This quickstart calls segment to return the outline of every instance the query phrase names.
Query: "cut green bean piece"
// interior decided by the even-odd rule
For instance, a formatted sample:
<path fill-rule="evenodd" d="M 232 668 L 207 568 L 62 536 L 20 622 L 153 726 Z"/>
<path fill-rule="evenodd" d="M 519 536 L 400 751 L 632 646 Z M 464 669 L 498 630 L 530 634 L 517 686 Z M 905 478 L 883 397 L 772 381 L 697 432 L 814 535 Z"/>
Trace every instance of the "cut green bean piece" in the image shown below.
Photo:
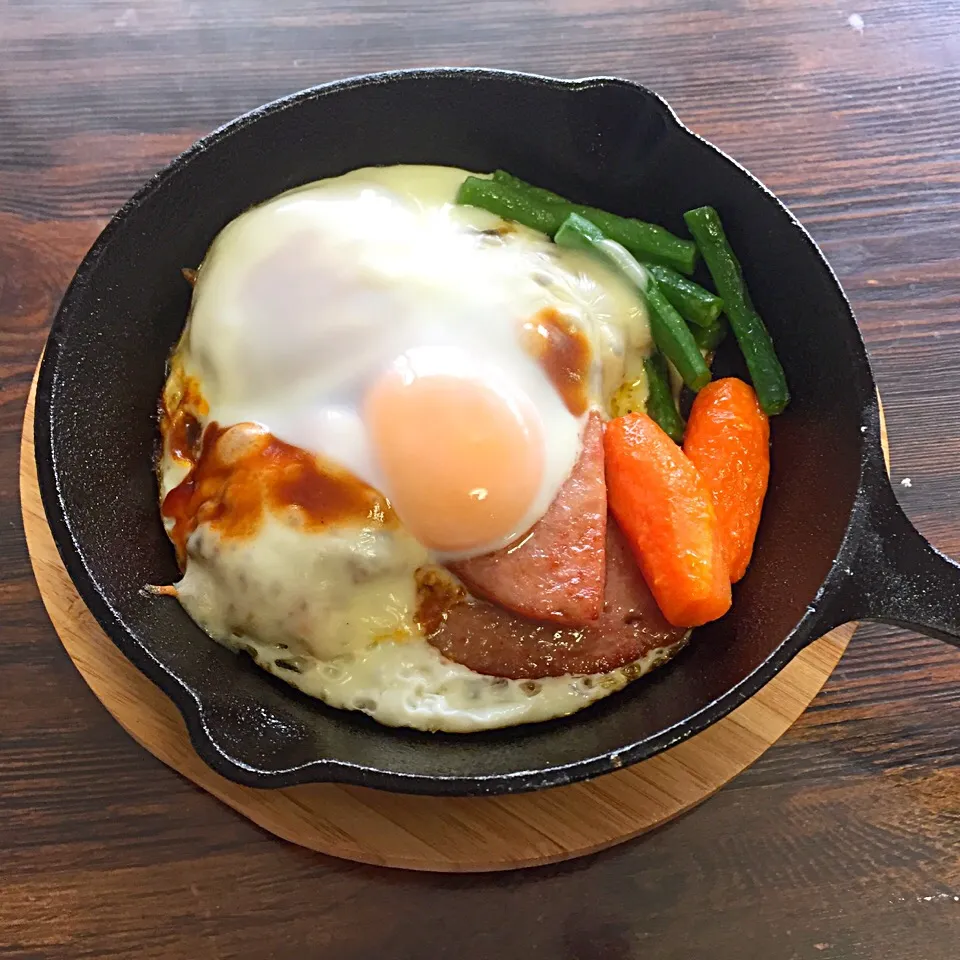
<path fill-rule="evenodd" d="M 545 204 L 531 198 L 524 192 L 505 184 L 498 184 L 491 180 L 468 176 L 460 186 L 456 198 L 456 204 L 477 207 L 544 233 L 553 237 L 566 216 L 553 205 Z"/>
<path fill-rule="evenodd" d="M 610 239 L 592 222 L 574 213 L 569 215 L 555 235 L 555 242 L 561 246 L 595 252 L 609 262 L 637 288 L 646 300 L 652 336 L 657 346 L 673 364 L 688 387 L 697 392 L 711 380 L 710 371 L 688 326 L 662 293 L 650 273 L 619 243 Z"/>
<path fill-rule="evenodd" d="M 742 268 L 727 239 L 717 211 L 713 207 L 706 206 L 685 212 L 684 218 L 691 233 L 698 244 L 718 292 L 723 299 L 725 311 L 747 365 L 761 408 L 769 415 L 780 414 L 789 403 L 790 396 L 784 372 L 776 353 L 769 332 L 753 305 L 742 274 Z"/>
<path fill-rule="evenodd" d="M 708 290 L 686 279 L 682 274 L 658 261 L 654 264 L 644 263 L 647 268 L 654 266 L 665 272 L 661 275 L 653 274 L 670 301 L 685 318 L 707 326 L 722 311 L 722 301 Z M 493 181 L 526 192 L 530 198 L 549 204 L 562 204 L 599 226 L 610 238 L 619 241 L 641 259 L 643 255 L 631 248 L 630 244 L 616 236 L 615 232 L 597 221 L 596 215 L 605 218 L 624 219 L 597 209 L 573 203 L 560 195 L 541 187 L 535 186 L 499 168 L 493 175 Z M 691 274 L 696 263 L 697 253 L 695 249 L 688 261 L 684 255 L 683 273 Z M 693 309 L 697 316 L 687 316 L 680 303 L 687 305 L 694 304 Z M 643 224 L 664 232 L 673 239 L 679 239 L 664 229 L 651 224 Z M 667 284 L 676 289 L 678 302 L 666 288 Z M 639 223 L 644 221 L 629 221 Z"/>
<path fill-rule="evenodd" d="M 638 412 L 645 413 L 647 409 L 647 403 L 649 388 L 645 374 L 641 377 L 625 381 L 616 389 L 610 399 L 608 406 L 611 417 L 616 418 Z"/>
<path fill-rule="evenodd" d="M 653 276 L 661 290 L 673 306 L 688 322 L 704 327 L 710 327 L 723 311 L 723 302 L 720 297 L 668 266 L 652 263 L 643 263 Z M 527 191 L 530 197 L 549 203 L 570 203 L 565 198 L 547 189 L 535 186 L 499 168 L 493 175 L 494 181 Z M 617 238 L 608 233 L 613 240 Z"/>
<path fill-rule="evenodd" d="M 646 406 L 648 415 L 678 444 L 682 442 L 685 428 L 685 423 L 678 409 L 671 389 L 667 364 L 662 354 L 658 351 L 644 360 L 644 367 L 648 383 L 648 394 Z"/>
<path fill-rule="evenodd" d="M 694 243 L 675 236 L 664 228 L 635 219 L 621 217 L 590 207 L 571 203 L 546 191 L 513 178 L 508 182 L 468 176 L 460 187 L 456 199 L 457 204 L 476 206 L 553 236 L 570 213 L 577 213 L 596 225 L 610 238 L 622 244 L 636 256 L 646 261 L 671 267 L 685 274 L 692 274 L 698 252 Z"/>
<path fill-rule="evenodd" d="M 493 181 L 528 191 L 530 196 L 549 203 L 569 203 L 567 199 L 547 189 L 536 186 L 501 169 L 497 169 L 493 175 Z"/>
<path fill-rule="evenodd" d="M 723 301 L 718 296 L 669 267 L 655 264 L 644 264 L 656 281 L 664 295 L 680 314 L 690 323 L 702 327 L 709 327 L 716 321 L 723 309 Z"/>
<path fill-rule="evenodd" d="M 714 353 L 725 338 L 729 329 L 727 321 L 722 317 L 709 327 L 692 327 L 691 331 L 698 346 L 704 351 L 710 354 Z"/>

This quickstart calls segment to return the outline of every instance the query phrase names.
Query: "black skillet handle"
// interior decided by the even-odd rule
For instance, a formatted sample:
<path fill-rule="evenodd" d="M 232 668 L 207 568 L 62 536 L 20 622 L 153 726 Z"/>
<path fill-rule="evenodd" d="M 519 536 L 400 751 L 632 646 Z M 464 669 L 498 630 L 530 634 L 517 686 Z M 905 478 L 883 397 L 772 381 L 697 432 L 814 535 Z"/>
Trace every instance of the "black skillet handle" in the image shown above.
<path fill-rule="evenodd" d="M 885 476 L 857 503 L 851 528 L 855 535 L 845 547 L 831 572 L 830 611 L 838 621 L 873 620 L 911 629 L 960 647 L 960 564 L 940 553 L 919 533 L 903 512 Z"/>

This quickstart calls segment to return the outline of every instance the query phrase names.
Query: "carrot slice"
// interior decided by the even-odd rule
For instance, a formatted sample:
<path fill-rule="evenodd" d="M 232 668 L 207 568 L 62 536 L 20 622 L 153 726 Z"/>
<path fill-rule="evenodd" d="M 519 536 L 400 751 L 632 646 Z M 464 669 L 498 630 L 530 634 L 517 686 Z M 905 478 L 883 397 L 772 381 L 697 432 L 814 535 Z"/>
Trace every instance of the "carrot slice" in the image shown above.
<path fill-rule="evenodd" d="M 748 384 L 736 378 L 727 378 L 713 382 L 698 393 L 691 411 L 682 448 L 698 470 L 712 493 L 731 582 L 738 582 L 745 573 L 750 561 L 768 482 L 770 466 L 768 417 L 761 409 L 755 392 Z"/>
<path fill-rule="evenodd" d="M 609 421 L 604 438 L 608 503 L 666 620 L 675 626 L 695 627 L 724 615 L 731 605 L 730 583 L 711 494 L 695 467 L 668 435 L 647 415 L 637 413 Z"/>

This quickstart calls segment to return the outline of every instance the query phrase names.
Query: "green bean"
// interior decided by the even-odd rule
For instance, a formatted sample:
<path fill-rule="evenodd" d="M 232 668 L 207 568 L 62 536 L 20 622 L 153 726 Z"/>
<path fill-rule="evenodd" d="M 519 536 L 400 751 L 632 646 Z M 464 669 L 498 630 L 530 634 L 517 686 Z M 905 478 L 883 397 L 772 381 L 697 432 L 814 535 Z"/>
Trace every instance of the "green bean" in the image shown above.
<path fill-rule="evenodd" d="M 678 444 L 682 442 L 685 428 L 685 423 L 677 407 L 670 385 L 666 362 L 662 354 L 658 351 L 643 361 L 648 384 L 648 395 L 646 405 L 648 415 Z"/>
<path fill-rule="evenodd" d="M 654 267 L 657 272 L 651 270 L 661 288 L 672 304 L 687 320 L 707 326 L 722 312 L 722 302 L 719 297 L 692 281 L 688 280 L 676 270 L 658 263 L 643 263 L 648 269 Z M 624 219 L 598 209 L 575 204 L 560 195 L 541 187 L 535 186 L 499 168 L 493 175 L 494 181 L 526 192 L 530 198 L 546 203 L 562 204 L 599 226 L 610 238 L 620 242 L 641 259 L 643 254 L 632 249 L 630 244 L 616 235 L 616 231 L 604 226 L 596 218 L 597 214 L 602 218 Z M 696 262 L 697 253 L 695 249 L 690 256 L 684 253 L 683 273 L 692 273 Z M 684 313 L 685 308 L 693 314 Z M 673 239 L 677 239 L 664 230 Z M 655 227 L 658 231 L 664 228 Z"/>
<path fill-rule="evenodd" d="M 573 212 L 566 219 L 554 237 L 558 245 L 576 249 L 589 250 L 599 254 L 616 268 L 640 291 L 647 303 L 651 330 L 655 343 L 677 369 L 686 384 L 694 391 L 702 389 L 711 379 L 710 371 L 686 323 L 664 296 L 653 277 L 621 244 L 606 237 L 596 225 Z"/>
<path fill-rule="evenodd" d="M 553 236 L 569 214 L 576 213 L 598 226 L 604 233 L 644 260 L 674 268 L 686 274 L 693 273 L 697 252 L 695 243 L 677 237 L 662 227 L 634 219 L 620 217 L 591 207 L 570 203 L 540 188 L 533 187 L 515 179 L 506 182 L 468 176 L 460 187 L 456 199 L 457 204 L 476 206 Z"/>
<path fill-rule="evenodd" d="M 554 203 L 569 203 L 567 199 L 558 194 L 544 188 L 536 186 L 501 169 L 494 171 L 493 178 L 496 183 L 501 183 L 527 191 L 532 198 L 536 198 L 543 202 Z"/>
<path fill-rule="evenodd" d="M 723 303 L 720 297 L 696 283 L 670 267 L 652 263 L 642 263 L 654 277 L 663 293 L 674 307 L 688 322 L 704 327 L 711 326 L 723 310 Z M 547 203 L 569 204 L 565 198 L 544 188 L 534 186 L 499 168 L 493 175 L 493 181 L 526 191 L 531 198 Z M 609 232 L 605 232 L 613 239 L 618 239 Z M 583 216 L 583 210 L 577 211 Z"/>
<path fill-rule="evenodd" d="M 698 245 L 717 289 L 724 302 L 725 311 L 747 365 L 761 407 L 769 416 L 782 412 L 789 403 L 790 396 L 783 369 L 776 354 L 770 334 L 753 305 L 742 274 L 742 268 L 726 237 L 721 221 L 715 209 L 707 206 L 685 212 L 684 218 L 691 233 Z"/>
<path fill-rule="evenodd" d="M 710 326 L 716 321 L 723 309 L 723 301 L 715 294 L 670 268 L 655 264 L 644 264 L 656 281 L 664 295 L 675 308 L 689 323 L 705 328 Z"/>
<path fill-rule="evenodd" d="M 611 417 L 616 418 L 638 412 L 646 413 L 649 387 L 645 373 L 642 378 L 624 381 L 614 392 L 610 399 L 608 406 Z"/>
<path fill-rule="evenodd" d="M 729 329 L 728 322 L 721 316 L 716 322 L 707 327 L 691 327 L 691 332 L 699 348 L 709 354 L 713 354 L 725 338 Z"/>
<path fill-rule="evenodd" d="M 673 306 L 689 323 L 708 328 L 717 320 L 723 309 L 723 302 L 720 297 L 670 267 L 652 263 L 643 263 L 657 282 L 661 290 Z M 538 199 L 546 203 L 569 203 L 565 198 L 544 188 L 534 186 L 503 170 L 497 169 L 492 176 L 495 182 L 525 190 L 531 198 Z M 608 236 L 617 239 L 608 232 Z"/>
<path fill-rule="evenodd" d="M 554 206 L 541 203 L 525 193 L 505 184 L 498 184 L 491 180 L 473 177 L 467 177 L 460 186 L 456 198 L 458 204 L 479 207 L 501 217 L 553 236 L 563 222 L 564 214 Z"/>

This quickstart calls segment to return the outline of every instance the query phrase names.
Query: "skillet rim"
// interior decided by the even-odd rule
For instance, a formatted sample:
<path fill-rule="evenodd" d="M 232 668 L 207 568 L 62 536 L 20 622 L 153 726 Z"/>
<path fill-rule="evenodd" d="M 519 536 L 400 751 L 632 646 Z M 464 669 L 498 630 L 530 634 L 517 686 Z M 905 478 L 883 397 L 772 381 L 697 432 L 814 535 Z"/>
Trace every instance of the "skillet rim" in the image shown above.
<path fill-rule="evenodd" d="M 37 384 L 34 437 L 41 499 L 60 557 L 85 604 L 118 649 L 172 701 L 184 719 L 192 745 L 206 765 L 233 782 L 260 788 L 279 788 L 315 782 L 336 782 L 416 794 L 444 796 L 475 796 L 525 792 L 574 783 L 645 760 L 706 729 L 758 692 L 805 646 L 837 625 L 829 601 L 837 591 L 840 561 L 855 550 L 871 482 L 886 482 L 886 475 L 878 476 L 877 465 L 882 460 L 878 406 L 872 370 L 852 307 L 827 259 L 807 231 L 779 198 L 732 157 L 684 125 L 666 100 L 640 83 L 607 75 L 568 80 L 512 70 L 472 67 L 428 67 L 360 75 L 310 87 L 262 105 L 222 125 L 202 137 L 149 179 L 114 215 L 83 258 L 60 303 L 46 343 Z M 855 373 L 861 400 L 860 476 L 847 525 L 830 570 L 803 616 L 765 660 L 727 692 L 658 734 L 620 748 L 570 763 L 493 775 L 451 776 L 403 773 L 325 757 L 282 769 L 266 770 L 253 767 L 230 755 L 217 741 L 216 730 L 207 724 L 202 697 L 142 645 L 123 625 L 119 614 L 99 590 L 71 528 L 60 489 L 53 443 L 57 375 L 62 338 L 103 252 L 124 223 L 173 176 L 200 155 L 260 119 L 337 92 L 384 84 L 439 78 L 498 80 L 521 86 L 546 86 L 571 94 L 608 86 L 625 88 L 652 103 L 672 126 L 720 156 L 778 206 L 824 266 L 855 334 L 852 344 L 862 362 Z"/>

